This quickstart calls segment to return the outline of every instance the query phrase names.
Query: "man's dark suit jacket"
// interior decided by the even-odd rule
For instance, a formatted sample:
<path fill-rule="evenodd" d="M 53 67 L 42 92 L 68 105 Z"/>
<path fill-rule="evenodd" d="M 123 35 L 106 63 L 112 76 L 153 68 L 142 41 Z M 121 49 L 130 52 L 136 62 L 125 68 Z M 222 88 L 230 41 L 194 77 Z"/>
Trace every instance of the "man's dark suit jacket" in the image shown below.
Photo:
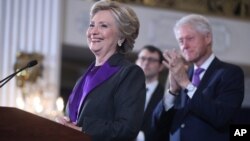
<path fill-rule="evenodd" d="M 152 115 L 154 110 L 159 102 L 160 101 L 162 100 L 164 92 L 164 87 L 162 85 L 158 84 L 155 90 L 152 95 L 150 100 L 146 108 L 144 113 L 144 117 L 141 130 L 144 132 L 145 137 L 145 141 L 154 141 L 154 138 L 152 138 Z"/>
<path fill-rule="evenodd" d="M 120 68 L 119 71 L 93 89 L 87 96 L 82 104 L 81 109 L 77 123 L 78 126 L 82 127 L 82 131 L 92 136 L 92 141 L 126 141 L 133 140 L 139 132 L 143 118 L 145 98 L 146 89 L 145 86 L 145 79 L 143 71 L 136 65 L 126 60 L 123 55 L 117 53 L 109 58 L 108 63 L 112 66 Z"/>
<path fill-rule="evenodd" d="M 157 107 L 157 109 L 154 114 L 154 122 L 155 127 L 159 132 L 158 136 L 158 140 L 169 140 L 165 138 L 169 135 L 169 132 L 174 133 L 179 127 L 181 136 L 180 135 L 181 141 L 229 141 L 229 127 L 232 120 L 235 115 L 240 108 L 243 100 L 244 94 L 244 75 L 242 70 L 237 66 L 223 62 L 216 58 L 215 58 L 205 73 L 198 87 L 191 100 L 185 102 L 186 97 L 187 95 L 184 89 L 177 98 L 175 102 L 175 106 L 168 110 L 167 112 L 164 110 L 163 103 L 160 103 Z M 192 66 L 189 72 L 191 78 L 193 71 L 193 67 Z M 165 130 L 165 133 L 161 132 Z"/>

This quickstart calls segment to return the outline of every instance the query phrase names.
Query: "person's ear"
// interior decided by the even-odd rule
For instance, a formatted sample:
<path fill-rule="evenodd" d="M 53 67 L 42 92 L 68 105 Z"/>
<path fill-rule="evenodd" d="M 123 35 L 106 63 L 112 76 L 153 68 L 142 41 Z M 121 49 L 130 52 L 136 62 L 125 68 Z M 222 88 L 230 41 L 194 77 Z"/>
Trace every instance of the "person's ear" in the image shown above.
<path fill-rule="evenodd" d="M 212 40 L 212 38 L 211 33 L 207 33 L 205 37 L 205 40 L 207 44 L 211 44 Z"/>

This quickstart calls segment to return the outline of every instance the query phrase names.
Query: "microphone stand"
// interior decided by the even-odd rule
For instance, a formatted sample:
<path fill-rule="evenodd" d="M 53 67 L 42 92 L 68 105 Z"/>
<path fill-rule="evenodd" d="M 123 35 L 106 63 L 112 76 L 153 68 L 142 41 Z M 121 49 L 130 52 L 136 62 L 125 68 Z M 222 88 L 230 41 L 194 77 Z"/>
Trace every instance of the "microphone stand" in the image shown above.
<path fill-rule="evenodd" d="M 8 77 L 5 78 L 6 78 L 0 81 L 0 83 L 2 83 L 0 86 L 1 89 L 10 80 L 18 73 L 22 71 L 27 68 L 27 66 L 8 76 Z M 3 82 L 3 83 L 2 82 Z"/>
<path fill-rule="evenodd" d="M 10 80 L 17 74 L 22 71 L 28 68 L 35 66 L 37 63 L 37 62 L 38 61 L 34 60 L 32 61 L 31 61 L 24 67 L 19 70 L 8 76 L 2 80 L 0 82 L 1 86 L 0 84 L 0 88 L 1 88 Z"/>

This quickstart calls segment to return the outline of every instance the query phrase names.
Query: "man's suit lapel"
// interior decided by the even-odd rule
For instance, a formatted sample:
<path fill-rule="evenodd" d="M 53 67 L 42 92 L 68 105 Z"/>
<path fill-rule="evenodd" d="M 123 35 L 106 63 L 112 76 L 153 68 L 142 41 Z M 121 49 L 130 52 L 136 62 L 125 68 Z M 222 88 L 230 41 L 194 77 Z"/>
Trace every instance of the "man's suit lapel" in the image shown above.
<path fill-rule="evenodd" d="M 214 78 L 213 74 L 215 70 L 219 67 L 220 63 L 219 59 L 215 57 L 215 58 L 211 63 L 209 67 L 207 69 L 203 77 L 200 82 L 200 84 L 195 93 L 195 94 L 198 93 L 202 93 L 199 91 L 206 89 L 206 88 L 208 85 L 208 84 L 211 80 L 212 79 Z"/>
<path fill-rule="evenodd" d="M 152 107 L 156 107 L 155 106 L 158 102 L 159 100 L 163 98 L 163 93 L 164 93 L 163 89 L 162 89 L 160 84 L 158 84 L 153 94 L 152 95 L 152 96 L 149 102 L 144 114 L 146 118 L 150 117 L 153 109 L 152 108 Z"/>

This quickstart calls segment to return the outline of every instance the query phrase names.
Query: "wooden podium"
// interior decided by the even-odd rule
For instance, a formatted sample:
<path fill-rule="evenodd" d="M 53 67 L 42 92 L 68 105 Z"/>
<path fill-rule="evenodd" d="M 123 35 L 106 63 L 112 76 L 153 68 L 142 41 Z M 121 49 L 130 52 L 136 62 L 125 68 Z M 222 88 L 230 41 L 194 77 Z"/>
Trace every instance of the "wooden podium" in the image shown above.
<path fill-rule="evenodd" d="M 16 108 L 6 107 L 0 107 L 0 141 L 91 141 L 90 136 L 87 135 L 83 133 L 62 125 L 58 123 L 52 121 L 48 119 L 43 118 L 33 114 Z"/>

